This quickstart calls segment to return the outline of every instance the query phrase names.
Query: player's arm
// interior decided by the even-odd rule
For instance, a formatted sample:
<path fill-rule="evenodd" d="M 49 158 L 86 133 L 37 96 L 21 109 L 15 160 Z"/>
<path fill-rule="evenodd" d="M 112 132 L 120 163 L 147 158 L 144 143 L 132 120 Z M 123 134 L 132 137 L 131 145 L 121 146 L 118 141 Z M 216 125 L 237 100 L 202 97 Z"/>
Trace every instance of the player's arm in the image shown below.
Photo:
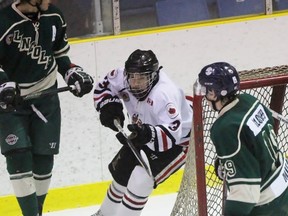
<path fill-rule="evenodd" d="M 12 81 L 9 81 L 8 77 L 2 68 L 0 66 L 0 110 L 3 111 L 10 111 L 15 109 L 22 101 L 20 94 L 20 89 L 17 83 Z"/>
<path fill-rule="evenodd" d="M 146 145 L 152 150 L 157 152 L 161 152 L 166 151 L 170 149 L 174 146 L 179 143 L 180 138 L 182 138 L 182 121 L 180 112 L 176 102 L 167 102 L 166 97 L 159 97 L 157 102 L 158 106 L 154 104 L 153 110 L 150 110 L 158 121 L 158 125 L 153 125 L 145 123 L 141 125 L 135 124 L 131 124 L 127 126 L 131 133 L 130 139 L 136 147 L 140 147 Z M 121 138 L 121 134 L 117 134 L 117 137 L 120 142 L 125 145 L 125 139 Z"/>
<path fill-rule="evenodd" d="M 255 205 L 259 201 L 260 195 L 260 185 L 261 179 L 257 171 L 259 167 L 256 161 L 251 164 L 246 164 L 252 161 L 250 157 L 254 157 L 251 155 L 246 155 L 239 153 L 240 154 L 230 158 L 222 159 L 220 163 L 224 163 L 224 171 L 222 177 L 226 179 L 225 183 L 227 187 L 229 192 L 225 201 L 224 208 L 224 216 L 237 215 L 245 216 L 250 214 Z"/>
<path fill-rule="evenodd" d="M 178 99 L 174 99 L 180 97 L 180 95 L 175 95 L 175 93 L 168 92 L 164 91 L 157 94 L 157 105 L 154 109 L 154 114 L 158 119 L 158 124 L 154 126 L 155 132 L 155 136 L 154 145 L 149 144 L 148 147 L 155 151 L 160 152 L 166 151 L 170 149 L 177 144 L 181 144 L 182 137 L 183 138 L 189 134 L 189 130 L 186 132 L 183 131 L 183 122 L 181 110 L 181 104 L 182 102 Z M 183 94 L 181 99 L 186 101 L 186 100 Z"/>
<path fill-rule="evenodd" d="M 152 150 L 157 152 L 161 152 L 166 151 L 172 148 L 176 143 L 175 133 L 173 133 L 173 129 L 168 127 L 175 127 L 176 131 L 180 125 L 180 121 L 176 120 L 177 122 L 174 121 L 169 124 L 161 124 L 154 126 L 150 124 L 145 123 L 141 125 L 135 124 L 131 124 L 127 125 L 128 130 L 132 133 L 129 137 L 134 146 L 140 148 L 144 145 L 146 145 Z M 120 132 L 116 136 L 119 141 L 124 145 L 126 145 L 126 140 Z M 171 125 L 167 127 L 166 128 L 167 125 Z"/>
<path fill-rule="evenodd" d="M 248 215 L 259 200 L 260 196 L 260 187 L 261 181 L 259 164 L 251 152 L 247 150 L 243 140 L 239 141 L 237 134 L 238 130 L 229 125 L 222 125 L 226 123 L 223 121 L 221 125 L 216 120 L 211 130 L 211 138 L 216 148 L 218 157 L 219 157 L 224 167 L 224 176 L 228 191 L 229 191 L 224 206 L 224 215 Z M 219 134 L 223 134 L 220 137 Z"/>
<path fill-rule="evenodd" d="M 2 84 L 9 81 L 7 74 L 5 72 L 1 67 L 0 65 L 0 84 Z"/>
<path fill-rule="evenodd" d="M 6 73 L 3 68 L 2 65 L 4 63 L 4 59 L 6 47 L 3 40 L 1 41 L 0 42 L 0 110 L 3 111 L 9 111 L 14 110 L 16 106 L 17 106 L 21 103 L 20 90 L 19 85 L 15 82 L 11 81 Z"/>
<path fill-rule="evenodd" d="M 119 70 L 114 70 L 110 72 L 106 75 L 102 81 L 98 82 L 95 86 L 93 97 L 94 101 L 94 105 L 95 109 L 99 112 L 100 117 L 100 121 L 102 125 L 111 129 L 115 131 L 118 131 L 114 124 L 114 119 L 117 119 L 123 128 L 125 118 L 123 112 L 123 106 L 121 101 L 118 96 L 118 92 L 117 87 L 122 86 L 123 82 L 123 77 L 120 73 L 123 71 Z"/>
<path fill-rule="evenodd" d="M 92 90 L 93 86 L 93 78 L 89 74 L 85 72 L 83 68 L 75 64 L 71 63 L 68 53 L 70 49 L 66 33 L 66 27 L 67 25 L 61 11 L 53 6 L 51 6 L 55 13 L 58 13 L 60 18 L 55 24 L 53 30 L 55 34 L 53 37 L 53 55 L 56 61 L 58 67 L 58 71 L 62 76 L 68 85 L 75 85 L 77 88 L 71 91 L 75 96 L 80 97 L 88 93 Z"/>
<path fill-rule="evenodd" d="M 84 70 L 82 67 L 75 64 L 71 63 L 70 59 L 67 54 L 69 50 L 69 46 L 67 42 L 66 35 L 65 33 L 63 36 L 58 39 L 59 41 L 59 45 L 57 46 L 58 50 L 56 49 L 54 53 L 54 57 L 55 57 L 58 68 L 59 73 L 62 75 L 67 85 L 75 85 L 76 89 L 71 91 L 75 96 L 80 97 L 88 93 L 92 90 L 94 81 L 92 77 L 86 72 Z"/>
<path fill-rule="evenodd" d="M 239 155 L 224 160 L 225 174 L 227 181 L 228 193 L 227 198 L 224 205 L 224 215 L 250 215 L 250 214 L 256 203 L 258 203 L 260 198 L 260 188 L 261 180 L 259 172 L 259 166 L 257 162 L 254 157 L 250 153 L 242 155 L 240 151 Z"/>
<path fill-rule="evenodd" d="M 92 90 L 94 81 L 92 77 L 86 72 L 84 70 L 81 66 L 76 65 L 72 63 L 66 53 L 62 55 L 64 56 L 60 56 L 56 58 L 56 61 L 58 66 L 58 70 L 63 77 L 67 85 L 75 85 L 76 89 L 71 91 L 75 96 L 80 97 L 88 93 Z"/>

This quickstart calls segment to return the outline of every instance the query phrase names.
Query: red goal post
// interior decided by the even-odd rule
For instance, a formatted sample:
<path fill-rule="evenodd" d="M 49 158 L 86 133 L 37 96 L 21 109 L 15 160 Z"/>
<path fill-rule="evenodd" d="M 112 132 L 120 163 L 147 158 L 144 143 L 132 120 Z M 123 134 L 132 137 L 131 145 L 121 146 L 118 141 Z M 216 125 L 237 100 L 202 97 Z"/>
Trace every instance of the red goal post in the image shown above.
<path fill-rule="evenodd" d="M 223 192 L 223 183 L 216 177 L 214 169 L 214 161 L 216 154 L 214 147 L 209 136 L 209 131 L 216 117 L 217 113 L 212 111 L 197 89 L 196 83 L 194 89 L 193 110 L 194 108 L 192 132 L 190 138 L 190 144 L 180 188 L 172 211 L 171 216 L 222 216 L 222 207 L 225 197 L 225 192 Z M 288 76 L 288 65 L 271 67 L 242 71 L 239 72 L 241 82 L 240 84 L 241 92 L 249 93 L 259 99 L 262 103 L 278 113 L 288 117 L 288 96 L 287 92 Z M 275 120 L 275 130 L 278 135 L 279 148 L 287 155 L 288 151 L 288 124 L 282 121 Z"/>

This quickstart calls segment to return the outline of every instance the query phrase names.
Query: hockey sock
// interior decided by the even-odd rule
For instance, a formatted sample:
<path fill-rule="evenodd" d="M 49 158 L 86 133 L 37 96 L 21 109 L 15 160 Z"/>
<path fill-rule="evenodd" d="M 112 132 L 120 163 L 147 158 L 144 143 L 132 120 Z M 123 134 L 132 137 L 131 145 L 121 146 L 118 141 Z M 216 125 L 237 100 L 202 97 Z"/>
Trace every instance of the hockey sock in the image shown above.
<path fill-rule="evenodd" d="M 43 208 L 44 201 L 46 197 L 46 194 L 42 196 L 38 196 L 37 194 L 38 206 L 38 208 L 39 216 L 42 216 Z"/>
<path fill-rule="evenodd" d="M 37 202 L 36 193 L 33 193 L 33 194 L 23 197 L 16 197 L 19 204 L 20 205 L 23 216 L 38 216 L 38 206 Z"/>
<path fill-rule="evenodd" d="M 140 166 L 136 166 L 133 171 L 130 177 L 127 187 L 127 189 L 122 199 L 122 201 L 119 207 L 117 212 L 117 216 L 139 216 L 144 207 L 148 200 L 149 195 L 152 193 L 154 184 L 154 180 L 148 175 L 144 168 Z"/>
<path fill-rule="evenodd" d="M 30 151 L 22 151 L 14 152 L 7 155 L 6 154 L 7 169 L 9 173 L 12 186 L 22 212 L 23 216 L 36 216 L 38 213 L 38 204 L 36 196 L 36 191 L 32 171 L 32 155 Z"/>
<path fill-rule="evenodd" d="M 36 191 L 38 202 L 39 215 L 42 215 L 42 212 L 45 199 L 48 192 L 51 181 L 53 164 L 54 164 L 54 156 L 50 155 L 33 155 L 34 165 L 33 172 L 35 173 L 33 174 L 35 183 Z"/>
<path fill-rule="evenodd" d="M 118 208 L 124 194 L 127 188 L 119 184 L 115 181 L 112 181 L 107 192 L 107 194 L 100 208 L 101 213 L 105 216 L 109 216 L 116 215 L 117 209 Z"/>
<path fill-rule="evenodd" d="M 34 178 L 36 190 L 36 194 L 37 194 L 39 214 L 41 215 L 42 213 L 44 203 L 46 196 L 47 195 L 51 180 L 51 173 L 47 175 L 38 175 L 34 174 Z"/>

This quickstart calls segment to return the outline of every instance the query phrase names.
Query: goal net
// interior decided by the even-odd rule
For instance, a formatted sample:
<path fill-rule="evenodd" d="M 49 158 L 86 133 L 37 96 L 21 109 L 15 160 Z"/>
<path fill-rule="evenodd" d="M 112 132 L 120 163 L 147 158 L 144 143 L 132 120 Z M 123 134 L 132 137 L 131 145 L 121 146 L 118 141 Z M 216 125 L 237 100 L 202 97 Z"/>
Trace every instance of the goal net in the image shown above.
<path fill-rule="evenodd" d="M 209 131 L 216 117 L 217 113 L 210 108 L 201 95 L 197 94 L 196 84 L 194 90 L 193 108 L 194 110 L 193 123 L 189 149 L 180 188 L 172 211 L 171 216 L 218 216 L 222 215 L 222 205 L 225 199 L 225 193 L 223 190 L 223 182 L 218 179 L 214 170 L 214 161 L 216 156 L 216 152 L 209 135 Z M 246 92 L 258 98 L 262 103 L 278 113 L 288 117 L 288 96 L 287 92 L 288 76 L 288 65 L 271 67 L 242 71 L 239 72 L 240 78 L 240 88 L 242 92 Z M 288 150 L 288 124 L 283 121 L 279 121 L 275 119 L 275 130 L 278 136 L 277 137 L 281 149 L 287 156 Z"/>

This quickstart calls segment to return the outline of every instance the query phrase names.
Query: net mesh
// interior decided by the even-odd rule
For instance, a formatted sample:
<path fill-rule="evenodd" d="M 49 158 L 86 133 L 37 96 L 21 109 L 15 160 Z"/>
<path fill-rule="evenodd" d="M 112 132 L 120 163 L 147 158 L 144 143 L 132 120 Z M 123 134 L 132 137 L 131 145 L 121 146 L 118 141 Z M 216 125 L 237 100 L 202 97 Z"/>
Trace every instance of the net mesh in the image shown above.
<path fill-rule="evenodd" d="M 207 212 L 200 212 L 198 204 L 198 196 L 206 196 L 202 194 L 197 195 L 197 183 L 195 155 L 195 142 L 194 127 L 191 137 L 189 150 L 182 180 L 175 204 L 171 214 L 171 216 L 183 216 L 206 215 L 217 216 L 222 214 L 222 206 L 224 193 L 223 192 L 223 184 L 216 176 L 214 168 L 214 160 L 216 156 L 216 151 L 210 139 L 210 135 L 209 131 L 216 117 L 217 113 L 211 110 L 211 109 L 203 98 L 199 103 L 202 110 L 202 117 L 203 141 L 202 146 L 204 146 L 205 175 L 204 179 L 206 179 L 206 191 L 204 190 L 206 194 Z M 252 95 L 259 99 L 263 104 L 274 109 L 275 109 L 284 116 L 287 116 L 288 106 L 288 94 L 286 97 L 288 78 L 288 65 L 284 65 L 282 66 L 270 67 L 239 72 L 241 83 L 241 91 Z M 282 121 L 280 123 L 275 119 L 277 127 L 274 127 L 278 134 L 279 147 L 287 156 L 288 148 L 287 144 L 288 138 L 288 125 Z M 275 87 L 278 88 L 281 90 L 275 93 Z M 194 108 L 197 106 L 194 99 Z M 196 158 L 197 166 L 199 158 Z M 284 98 L 280 98 L 282 94 Z"/>

